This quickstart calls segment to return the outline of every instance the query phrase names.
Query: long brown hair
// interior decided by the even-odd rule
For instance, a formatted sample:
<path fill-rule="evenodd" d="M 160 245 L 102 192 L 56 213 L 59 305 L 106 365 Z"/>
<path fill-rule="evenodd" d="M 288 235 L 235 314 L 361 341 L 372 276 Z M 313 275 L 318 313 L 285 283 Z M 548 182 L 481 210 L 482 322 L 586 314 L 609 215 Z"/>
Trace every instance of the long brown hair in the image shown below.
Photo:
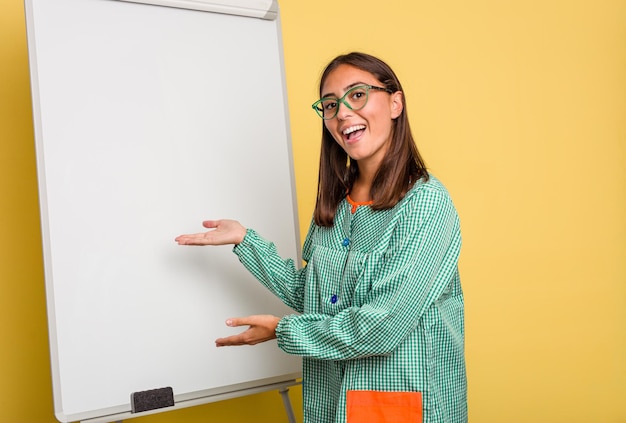
<path fill-rule="evenodd" d="M 403 94 L 402 99 L 403 110 L 393 123 L 391 144 L 374 179 L 370 194 L 373 202 L 371 206 L 373 210 L 383 210 L 393 207 L 403 198 L 414 183 L 421 178 L 428 179 L 428 173 L 424 162 L 417 149 L 408 121 L 405 97 Z M 333 225 L 335 213 L 339 204 L 350 190 L 359 173 L 357 162 L 352 160 L 336 141 L 322 122 L 322 139 L 318 180 L 318 190 L 314 216 L 315 223 L 320 226 L 329 227 Z M 370 73 L 385 87 L 394 92 L 403 91 L 401 84 L 392 69 L 383 61 L 366 53 L 353 52 L 348 54 L 338 56 L 330 62 L 323 72 L 320 82 L 320 94 L 325 81 L 331 72 L 341 65 L 349 65 Z"/>

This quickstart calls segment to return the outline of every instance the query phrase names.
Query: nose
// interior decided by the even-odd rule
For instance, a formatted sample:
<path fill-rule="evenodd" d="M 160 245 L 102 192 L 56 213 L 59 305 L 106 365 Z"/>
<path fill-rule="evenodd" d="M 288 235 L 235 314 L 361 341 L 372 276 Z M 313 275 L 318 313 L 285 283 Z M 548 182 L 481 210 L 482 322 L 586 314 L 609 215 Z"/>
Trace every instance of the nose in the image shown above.
<path fill-rule="evenodd" d="M 337 107 L 338 107 L 337 114 L 337 119 L 341 120 L 345 120 L 346 117 L 351 116 L 352 110 L 347 104 L 345 100 L 341 100 L 340 102 L 339 100 Z"/>

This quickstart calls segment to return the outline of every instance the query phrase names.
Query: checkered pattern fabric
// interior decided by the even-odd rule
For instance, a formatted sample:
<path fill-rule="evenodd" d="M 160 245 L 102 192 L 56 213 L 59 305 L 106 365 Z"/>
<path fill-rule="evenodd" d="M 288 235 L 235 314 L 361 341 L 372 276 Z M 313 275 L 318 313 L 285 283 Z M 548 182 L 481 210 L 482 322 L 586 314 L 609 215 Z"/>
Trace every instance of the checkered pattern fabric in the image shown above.
<path fill-rule="evenodd" d="M 423 422 L 467 422 L 466 377 L 464 355 L 464 305 L 457 264 L 461 242 L 458 216 L 446 188 L 433 176 L 426 182 L 418 181 L 401 202 L 390 210 L 374 211 L 368 206 L 359 206 L 353 214 L 347 199 L 339 205 L 332 228 L 311 225 L 303 247 L 304 268 L 297 269 L 292 260 L 283 260 L 277 253 L 274 245 L 249 229 L 245 239 L 233 249 L 245 267 L 280 299 L 299 313 L 283 317 L 277 328 L 278 346 L 286 352 L 303 357 L 303 387 L 305 423 L 344 423 L 346 419 L 346 392 L 350 390 L 405 392 L 421 392 L 423 400 Z"/>

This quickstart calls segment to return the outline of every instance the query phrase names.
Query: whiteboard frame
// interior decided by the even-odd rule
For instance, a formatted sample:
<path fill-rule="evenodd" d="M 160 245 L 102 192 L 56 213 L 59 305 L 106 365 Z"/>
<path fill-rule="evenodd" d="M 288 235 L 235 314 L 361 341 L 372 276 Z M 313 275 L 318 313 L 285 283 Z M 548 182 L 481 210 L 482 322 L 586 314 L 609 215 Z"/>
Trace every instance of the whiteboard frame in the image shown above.
<path fill-rule="evenodd" d="M 274 0 L 118 0 L 122 1 L 161 6 L 187 9 L 210 12 L 228 14 L 272 20 L 278 19 L 278 3 Z"/>
<path fill-rule="evenodd" d="M 80 420 L 81 423 L 110 423 L 115 422 L 120 423 L 124 420 L 128 419 L 177 410 L 190 407 L 203 405 L 209 403 L 222 401 L 265 392 L 275 390 L 280 391 L 287 390 L 291 387 L 298 386 L 302 382 L 295 379 L 290 381 L 265 385 L 219 394 L 207 392 L 205 396 L 200 396 L 189 399 L 178 399 L 174 406 L 147 411 L 138 414 L 134 414 L 128 411 L 124 411 L 99 417 Z"/>

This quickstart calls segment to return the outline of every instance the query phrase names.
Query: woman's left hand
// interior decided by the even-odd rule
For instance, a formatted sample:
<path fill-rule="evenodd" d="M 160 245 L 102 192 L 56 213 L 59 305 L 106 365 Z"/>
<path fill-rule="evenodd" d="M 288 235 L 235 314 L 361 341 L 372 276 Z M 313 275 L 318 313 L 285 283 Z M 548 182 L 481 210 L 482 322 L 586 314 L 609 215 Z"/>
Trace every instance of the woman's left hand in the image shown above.
<path fill-rule="evenodd" d="M 255 315 L 241 318 L 231 318 L 226 321 L 227 326 L 236 327 L 248 325 L 248 329 L 239 334 L 224 338 L 220 338 L 215 341 L 217 347 L 225 346 L 248 345 L 253 345 L 276 338 L 275 330 L 281 318 L 271 315 Z"/>

